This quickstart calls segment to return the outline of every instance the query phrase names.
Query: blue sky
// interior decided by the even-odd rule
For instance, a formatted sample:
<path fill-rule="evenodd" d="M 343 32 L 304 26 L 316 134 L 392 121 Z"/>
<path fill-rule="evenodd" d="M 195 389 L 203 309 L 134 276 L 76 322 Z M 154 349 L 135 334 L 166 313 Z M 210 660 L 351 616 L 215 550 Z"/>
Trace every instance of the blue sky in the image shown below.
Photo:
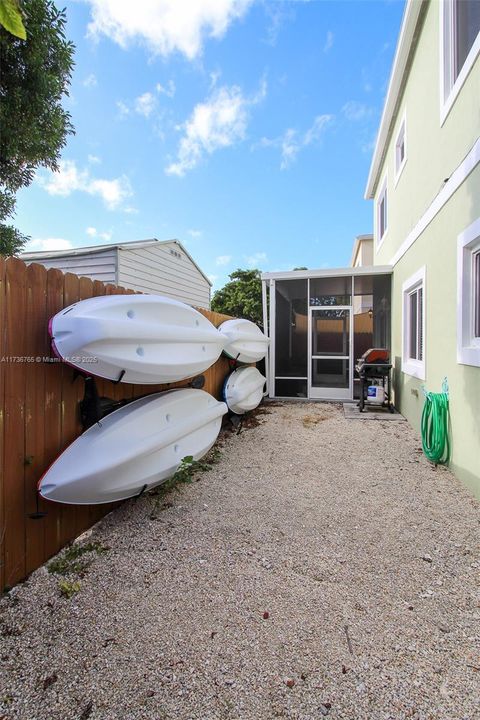
<path fill-rule="evenodd" d="M 152 238 L 181 240 L 217 288 L 222 286 L 236 267 L 258 267 L 263 270 L 288 270 L 295 266 L 332 267 L 348 265 L 354 236 L 372 230 L 372 207 L 363 194 L 404 7 L 403 0 L 301 1 L 219 0 L 83 0 L 67 3 L 68 35 L 76 44 L 75 65 L 70 97 L 65 100 L 76 130 L 63 152 L 60 172 L 39 171 L 34 183 L 18 195 L 16 225 L 33 238 L 29 250 L 52 249 Z"/>

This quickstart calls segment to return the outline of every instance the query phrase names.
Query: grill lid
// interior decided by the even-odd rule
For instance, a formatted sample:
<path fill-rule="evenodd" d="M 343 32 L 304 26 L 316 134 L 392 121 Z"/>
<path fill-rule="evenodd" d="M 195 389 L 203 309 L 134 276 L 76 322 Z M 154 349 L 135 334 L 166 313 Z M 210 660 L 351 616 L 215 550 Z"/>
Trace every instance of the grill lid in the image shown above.
<path fill-rule="evenodd" d="M 369 364 L 389 364 L 389 350 L 382 348 L 370 348 L 364 353 L 358 361 L 357 360 L 358 365 Z"/>

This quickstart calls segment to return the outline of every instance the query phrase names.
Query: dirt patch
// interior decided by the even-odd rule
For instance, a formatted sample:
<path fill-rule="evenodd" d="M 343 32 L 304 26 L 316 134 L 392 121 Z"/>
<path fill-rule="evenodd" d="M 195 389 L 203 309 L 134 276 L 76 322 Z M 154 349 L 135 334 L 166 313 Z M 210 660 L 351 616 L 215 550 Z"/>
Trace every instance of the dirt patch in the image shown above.
<path fill-rule="evenodd" d="M 307 428 L 312 428 L 324 421 L 330 418 L 330 416 L 324 415 L 305 415 L 301 420 L 304 427 Z"/>
<path fill-rule="evenodd" d="M 263 404 L 252 411 L 242 416 L 234 416 L 226 420 L 225 424 L 222 430 L 226 437 L 233 433 L 240 433 L 245 430 L 250 430 L 256 428 L 264 422 L 263 418 L 272 412 L 270 404 Z"/>

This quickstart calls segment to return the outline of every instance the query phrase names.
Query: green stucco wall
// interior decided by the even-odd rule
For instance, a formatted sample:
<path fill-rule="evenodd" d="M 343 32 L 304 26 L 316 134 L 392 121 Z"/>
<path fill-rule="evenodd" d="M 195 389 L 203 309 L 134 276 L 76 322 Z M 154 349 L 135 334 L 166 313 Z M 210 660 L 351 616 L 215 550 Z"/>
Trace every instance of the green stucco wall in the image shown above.
<path fill-rule="evenodd" d="M 421 387 L 424 383 L 429 391 L 440 392 L 443 378 L 447 376 L 450 392 L 450 405 L 452 452 L 451 467 L 463 482 L 480 498 L 480 368 L 457 363 L 456 346 L 457 278 L 456 273 L 457 235 L 480 216 L 480 165 L 472 173 L 395 267 L 393 277 L 392 308 L 392 344 L 395 367 L 395 402 L 414 427 L 419 431 L 424 399 Z M 422 266 L 426 267 L 424 296 L 425 308 L 424 348 L 426 377 L 425 382 L 401 372 L 402 324 L 402 284 Z"/>
<path fill-rule="evenodd" d="M 440 392 L 443 378 L 447 376 L 450 389 L 450 404 L 452 451 L 451 467 L 458 476 L 480 498 L 480 368 L 457 363 L 456 350 L 457 316 L 457 238 L 473 221 L 480 217 L 480 165 L 477 166 L 394 267 L 392 293 L 392 353 L 395 364 L 396 404 L 418 432 L 424 399 L 421 387 L 424 383 L 429 391 Z M 388 230 L 383 243 L 375 253 L 374 264 L 389 264 L 397 251 L 442 188 L 444 182 L 461 163 L 480 135 L 480 58 L 476 61 L 449 114 L 442 126 L 440 115 L 439 15 L 442 3 L 430 2 L 380 177 L 380 183 L 388 173 Z M 426 378 L 424 382 L 402 372 L 402 284 L 424 265 L 426 269 L 424 350 Z M 407 161 L 396 187 L 394 183 L 394 144 L 404 111 L 406 111 L 407 141 Z M 374 209 L 376 235 L 376 213 Z"/>
<path fill-rule="evenodd" d="M 440 51 L 439 44 L 440 22 L 439 15 L 441 4 L 436 1 L 430 2 L 413 62 L 383 166 L 379 174 L 380 184 L 388 173 L 388 229 L 383 242 L 375 255 L 375 264 L 389 264 L 398 248 L 422 216 L 442 187 L 444 182 L 458 166 L 474 144 L 480 133 L 480 62 L 478 57 L 444 123 L 440 126 Z M 395 141 L 404 113 L 406 114 L 407 136 L 407 161 L 396 186 L 394 182 L 395 171 L 394 160 Z M 374 217 L 375 237 L 377 237 L 376 211 Z M 378 185 L 375 207 L 380 187 Z"/>

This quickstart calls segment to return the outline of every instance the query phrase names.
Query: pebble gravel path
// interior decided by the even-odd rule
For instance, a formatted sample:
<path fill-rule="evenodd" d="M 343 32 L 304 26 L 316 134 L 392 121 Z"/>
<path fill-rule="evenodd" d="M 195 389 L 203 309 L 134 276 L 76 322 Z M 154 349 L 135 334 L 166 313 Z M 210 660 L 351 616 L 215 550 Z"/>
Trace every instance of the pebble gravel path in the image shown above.
<path fill-rule="evenodd" d="M 0 719 L 8 720 L 268 720 L 278 718 L 301 720 L 474 720 L 480 717 L 480 560 L 479 545 L 480 505 L 446 469 L 431 467 L 422 455 L 419 439 L 406 422 L 345 420 L 341 407 L 333 404 L 272 403 L 257 415 L 258 426 L 222 436 L 220 461 L 169 495 L 145 496 L 121 506 L 78 541 L 79 546 L 93 548 L 79 558 L 85 565 L 63 577 L 42 568 L 0 600 Z"/>

